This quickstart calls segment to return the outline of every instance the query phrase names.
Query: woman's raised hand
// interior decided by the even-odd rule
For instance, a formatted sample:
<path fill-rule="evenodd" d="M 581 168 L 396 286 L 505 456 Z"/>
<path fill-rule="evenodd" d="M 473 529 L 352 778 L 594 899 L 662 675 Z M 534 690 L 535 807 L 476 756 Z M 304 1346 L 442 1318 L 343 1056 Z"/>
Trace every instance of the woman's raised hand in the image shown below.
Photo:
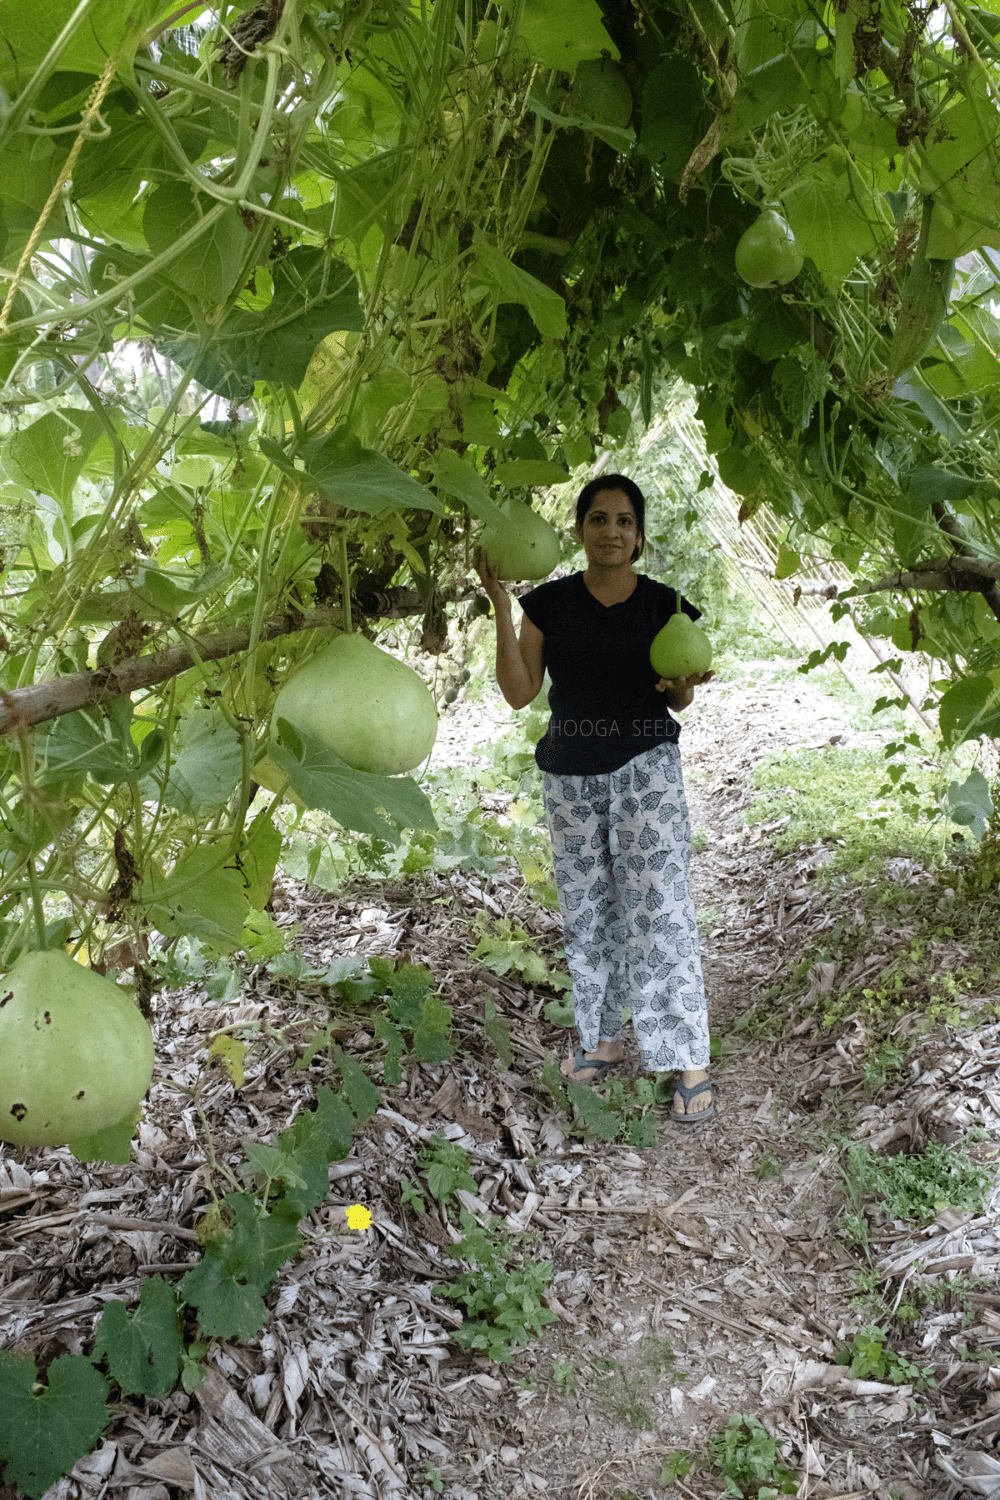
<path fill-rule="evenodd" d="M 487 556 L 483 547 L 477 544 L 473 553 L 473 563 L 486 594 L 495 608 L 502 607 L 505 602 L 509 606 L 509 597 L 499 577 L 496 569 Z"/>

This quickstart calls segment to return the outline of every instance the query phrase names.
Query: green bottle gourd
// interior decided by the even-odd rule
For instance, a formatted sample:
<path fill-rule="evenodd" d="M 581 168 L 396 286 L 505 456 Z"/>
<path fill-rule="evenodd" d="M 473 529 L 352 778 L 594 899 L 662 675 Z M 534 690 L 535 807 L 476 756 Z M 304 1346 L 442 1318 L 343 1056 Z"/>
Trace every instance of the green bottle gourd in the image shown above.
<path fill-rule="evenodd" d="M 667 679 L 684 678 L 709 671 L 712 660 L 712 648 L 707 636 L 681 608 L 679 602 L 676 611 L 654 638 L 650 650 L 650 663 L 659 676 Z"/>
<path fill-rule="evenodd" d="M 63 950 L 24 952 L 0 980 L 0 1140 L 31 1147 L 64 1145 L 116 1124 L 138 1105 L 150 1085 L 154 1059 L 153 1037 L 148 1024 L 126 990 L 69 957 Z"/>

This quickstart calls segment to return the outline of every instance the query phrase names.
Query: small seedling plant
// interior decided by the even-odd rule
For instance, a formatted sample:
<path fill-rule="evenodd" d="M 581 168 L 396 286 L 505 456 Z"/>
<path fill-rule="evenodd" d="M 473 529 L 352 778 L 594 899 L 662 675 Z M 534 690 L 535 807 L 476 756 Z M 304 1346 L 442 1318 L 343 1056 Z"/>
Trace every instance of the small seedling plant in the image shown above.
<path fill-rule="evenodd" d="M 781 1459 L 777 1440 L 767 1431 L 756 1417 L 737 1413 L 730 1417 L 725 1428 L 712 1436 L 707 1447 L 711 1468 L 725 1481 L 724 1494 L 743 1500 L 777 1500 L 778 1495 L 794 1495 L 798 1487 L 797 1477 Z"/>
<path fill-rule="evenodd" d="M 888 1347 L 886 1330 L 874 1324 L 867 1324 L 858 1329 L 850 1343 L 846 1344 L 838 1354 L 835 1361 L 838 1365 L 849 1366 L 852 1377 L 857 1379 L 881 1381 L 899 1385 L 911 1385 L 915 1390 L 923 1391 L 936 1384 L 932 1366 L 921 1368 Z"/>

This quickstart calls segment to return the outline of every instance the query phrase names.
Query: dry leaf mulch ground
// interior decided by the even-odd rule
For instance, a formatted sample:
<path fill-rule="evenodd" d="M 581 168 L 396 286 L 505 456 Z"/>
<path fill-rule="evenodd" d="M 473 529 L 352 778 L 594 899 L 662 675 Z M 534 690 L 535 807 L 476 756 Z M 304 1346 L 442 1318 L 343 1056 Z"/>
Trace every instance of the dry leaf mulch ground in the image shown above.
<path fill-rule="evenodd" d="M 430 877 L 413 886 L 361 885 L 334 897 L 286 881 L 275 902 L 280 922 L 301 924 L 298 947 L 319 962 L 347 953 L 404 955 L 430 966 L 453 1013 L 460 1045 L 451 1064 L 414 1064 L 330 1172 L 330 1199 L 305 1222 L 306 1250 L 281 1273 L 269 1298 L 270 1320 L 258 1339 L 212 1346 L 206 1378 L 195 1394 L 124 1401 L 99 1446 L 49 1492 L 50 1500 L 279 1500 L 285 1496 L 386 1497 L 662 1496 L 661 1463 L 672 1449 L 699 1450 L 732 1412 L 754 1413 L 784 1441 L 804 1495 L 908 1500 L 963 1493 L 954 1475 L 985 1473 L 969 1492 L 986 1493 L 1000 1430 L 1000 1385 L 987 1363 L 958 1356 L 1000 1346 L 998 1194 L 978 1219 L 947 1211 L 923 1233 L 870 1212 L 869 1231 L 886 1295 L 899 1299 L 911 1274 L 982 1278 L 973 1327 L 945 1301 L 916 1324 L 912 1357 L 938 1374 L 933 1390 L 856 1380 L 833 1357 L 866 1317 L 852 1305 L 857 1261 L 836 1231 L 843 1212 L 835 1146 L 822 1133 L 833 1096 L 855 1135 L 875 1147 L 956 1138 L 975 1122 L 995 1141 L 1000 1120 L 1000 1026 L 930 1036 L 914 1051 L 905 1084 L 864 1104 L 859 1021 L 822 1037 L 793 1013 L 784 1039 L 737 1045 L 713 1072 L 720 1085 L 717 1118 L 689 1132 L 664 1120 L 651 1150 L 570 1139 L 544 1090 L 531 1088 L 547 1051 L 566 1053 L 570 1034 L 541 1013 L 552 997 L 470 964 L 470 919 L 483 910 L 517 919 L 551 958 L 558 955 L 559 921 L 527 900 L 518 875 L 493 877 Z M 324 1065 L 297 1072 L 292 1063 L 329 1012 L 324 994 L 306 984 L 296 993 L 257 969 L 234 1004 L 211 1003 L 198 985 L 157 997 L 157 1076 L 131 1166 L 82 1166 L 65 1149 L 0 1155 L 0 1326 L 4 1346 L 27 1350 L 43 1365 L 59 1354 L 87 1352 L 104 1301 L 134 1302 L 146 1275 L 179 1276 L 200 1252 L 194 1225 L 208 1203 L 206 1138 L 197 1112 L 183 1092 L 205 1069 L 208 1033 L 236 1022 L 265 1024 L 238 1091 L 219 1067 L 201 1099 L 218 1158 L 237 1164 L 242 1139 L 272 1140 L 311 1097 Z M 713 1032 L 722 1034 L 853 896 L 816 887 L 821 848 L 776 860 L 761 829 L 742 826 L 756 759 L 775 744 L 850 743 L 856 737 L 841 708 L 809 685 L 769 681 L 763 667 L 756 687 L 706 694 L 686 723 L 683 744 L 694 826 L 708 838 L 694 865 L 699 908 L 714 914 L 704 945 Z M 541 1235 L 531 1254 L 555 1262 L 547 1303 L 559 1320 L 505 1366 L 474 1359 L 448 1341 L 462 1314 L 431 1290 L 461 1269 L 441 1248 L 460 1237 L 446 1216 L 401 1205 L 400 1180 L 417 1176 L 417 1149 L 439 1128 L 468 1151 L 478 1191 L 461 1195 L 469 1209 Z M 510 1024 L 514 1066 L 505 1071 L 481 1031 L 486 997 Z M 449 754 L 473 759 L 477 708 L 465 703 L 444 738 Z M 858 983 L 861 975 L 821 963 L 810 974 L 812 994 Z M 340 1044 L 364 1062 L 373 1038 L 348 1016 Z M 722 1483 L 695 1473 L 673 1493 L 716 1495 Z M 357 1202 L 373 1212 L 369 1231 L 349 1232 L 344 1209 Z M 638 1054 L 627 1026 L 625 1073 L 638 1071 Z M 766 1157 L 781 1175 L 757 1175 Z M 901 936 L 885 928 L 875 949 Z"/>

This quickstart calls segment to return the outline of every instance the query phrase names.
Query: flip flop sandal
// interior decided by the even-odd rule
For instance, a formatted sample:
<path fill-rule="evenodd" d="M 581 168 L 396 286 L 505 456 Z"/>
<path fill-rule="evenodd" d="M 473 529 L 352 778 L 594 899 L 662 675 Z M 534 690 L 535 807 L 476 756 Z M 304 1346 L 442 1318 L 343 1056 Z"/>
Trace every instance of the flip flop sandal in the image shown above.
<path fill-rule="evenodd" d="M 706 1109 L 690 1114 L 679 1114 L 671 1106 L 670 1117 L 678 1125 L 694 1125 L 702 1123 L 712 1118 L 715 1112 L 714 1097 L 715 1092 L 710 1079 L 705 1079 L 691 1086 L 686 1086 L 678 1078 L 674 1084 L 674 1090 L 681 1095 L 686 1109 L 691 1099 L 707 1089 L 712 1096 L 712 1101 Z"/>
<path fill-rule="evenodd" d="M 574 1058 L 575 1065 L 572 1073 L 566 1076 L 573 1078 L 576 1072 L 595 1068 L 599 1070 L 592 1079 L 575 1081 L 592 1085 L 600 1081 L 608 1071 L 618 1066 L 618 1061 L 607 1061 L 598 1059 L 586 1058 L 584 1049 L 581 1044 L 576 1050 Z"/>

